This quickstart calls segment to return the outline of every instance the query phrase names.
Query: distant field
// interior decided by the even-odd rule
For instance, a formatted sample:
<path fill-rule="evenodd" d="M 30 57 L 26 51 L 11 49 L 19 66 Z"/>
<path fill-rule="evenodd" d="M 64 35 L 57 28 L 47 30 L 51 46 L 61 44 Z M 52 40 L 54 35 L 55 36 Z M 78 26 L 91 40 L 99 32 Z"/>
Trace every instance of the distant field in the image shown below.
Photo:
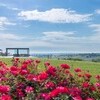
<path fill-rule="evenodd" d="M 100 74 L 100 63 L 85 61 L 78 61 L 64 60 L 51 59 L 47 60 L 49 59 L 41 59 L 41 62 L 38 69 L 41 71 L 44 70 L 44 62 L 46 61 L 50 61 L 52 65 L 57 66 L 58 66 L 63 63 L 66 63 L 70 65 L 71 67 L 71 71 L 75 70 L 73 69 L 76 68 L 80 68 L 84 70 L 86 70 L 90 72 L 92 74 L 93 78 L 92 80 L 94 81 L 94 76 L 98 74 Z M 8 66 L 11 66 L 12 62 L 11 64 L 11 58 L 0 58 L 0 60 L 4 61 Z M 22 60 L 25 58 L 21 58 Z"/>

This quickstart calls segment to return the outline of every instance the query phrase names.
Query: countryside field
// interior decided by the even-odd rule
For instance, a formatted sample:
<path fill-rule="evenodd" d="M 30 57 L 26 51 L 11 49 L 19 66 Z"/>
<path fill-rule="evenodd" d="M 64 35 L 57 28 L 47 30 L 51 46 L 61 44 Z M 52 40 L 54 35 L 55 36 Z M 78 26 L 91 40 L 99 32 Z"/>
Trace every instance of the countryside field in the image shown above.
<path fill-rule="evenodd" d="M 91 80 L 94 82 L 95 80 L 95 76 L 99 74 L 100 74 L 100 63 L 98 62 L 84 61 L 79 61 L 65 60 L 50 59 L 41 59 L 40 58 L 41 62 L 38 67 L 39 71 L 43 71 L 45 69 L 44 66 L 44 62 L 49 61 L 52 65 L 56 67 L 63 63 L 66 63 L 70 65 L 71 66 L 70 70 L 72 71 L 70 72 L 74 72 L 75 67 L 76 68 L 80 68 L 85 71 L 89 71 L 90 74 L 91 72 L 92 78 Z M 8 66 L 9 68 L 12 64 L 11 60 L 13 59 L 10 58 L 0 58 L 1 61 L 5 62 Z M 20 58 L 21 60 L 26 59 L 28 58 Z"/>

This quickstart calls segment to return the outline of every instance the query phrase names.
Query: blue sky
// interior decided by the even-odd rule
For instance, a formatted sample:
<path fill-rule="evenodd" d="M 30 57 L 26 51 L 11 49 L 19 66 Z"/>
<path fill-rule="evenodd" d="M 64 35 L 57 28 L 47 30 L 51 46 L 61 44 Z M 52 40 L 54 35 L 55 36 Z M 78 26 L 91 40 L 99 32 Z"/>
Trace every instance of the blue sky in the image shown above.
<path fill-rule="evenodd" d="M 4 50 L 7 47 L 29 47 L 32 53 L 33 52 L 74 52 L 72 53 L 81 52 L 100 52 L 100 0 L 0 0 L 0 48 Z"/>

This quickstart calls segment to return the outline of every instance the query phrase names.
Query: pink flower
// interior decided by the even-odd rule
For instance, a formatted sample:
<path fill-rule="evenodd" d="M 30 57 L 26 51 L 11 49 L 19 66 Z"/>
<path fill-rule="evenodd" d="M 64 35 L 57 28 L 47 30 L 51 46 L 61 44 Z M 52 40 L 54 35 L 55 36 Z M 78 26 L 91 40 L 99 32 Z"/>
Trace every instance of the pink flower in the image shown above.
<path fill-rule="evenodd" d="M 33 63 L 35 68 L 37 68 L 38 64 L 41 62 L 38 58 L 36 61 L 35 59 Z"/>
<path fill-rule="evenodd" d="M 91 91 L 96 91 L 96 87 L 93 85 L 91 85 L 90 88 Z"/>
<path fill-rule="evenodd" d="M 17 61 L 19 61 L 19 58 L 14 59 Z"/>
<path fill-rule="evenodd" d="M 27 69 L 27 64 L 23 64 L 21 67 L 22 71 L 24 69 Z"/>
<path fill-rule="evenodd" d="M 25 84 L 26 83 L 20 82 L 16 84 L 16 88 L 18 89 L 22 89 L 26 87 Z"/>
<path fill-rule="evenodd" d="M 77 68 L 73 71 L 77 72 L 81 72 L 81 69 L 79 68 Z"/>
<path fill-rule="evenodd" d="M 44 64 L 47 68 L 50 64 L 50 62 L 45 62 Z"/>
<path fill-rule="evenodd" d="M 67 64 L 61 64 L 61 66 L 60 64 L 61 68 L 68 69 L 70 69 L 70 66 Z"/>
<path fill-rule="evenodd" d="M 8 93 L 10 91 L 10 87 L 6 85 L 2 86 L 4 85 L 0 85 L 0 93 Z"/>
<path fill-rule="evenodd" d="M 67 87 L 63 87 L 61 86 L 56 88 L 58 89 L 60 93 L 69 93 L 69 89 Z"/>
<path fill-rule="evenodd" d="M 25 95 L 23 91 L 21 90 L 23 89 L 17 89 L 17 96 L 20 97 L 24 97 Z"/>
<path fill-rule="evenodd" d="M 96 79 L 99 80 L 100 80 L 100 75 L 96 75 Z"/>
<path fill-rule="evenodd" d="M 58 84 L 58 86 L 67 86 L 68 85 L 68 81 L 66 80 L 62 80 L 64 81 L 60 81 Z"/>
<path fill-rule="evenodd" d="M 83 77 L 83 75 L 82 74 L 78 74 L 78 77 Z"/>
<path fill-rule="evenodd" d="M 43 98 L 45 98 L 47 95 L 47 93 L 42 93 L 39 95 Z"/>
<path fill-rule="evenodd" d="M 1 75 L 5 75 L 6 74 L 6 70 L 2 69 L 0 69 L 0 73 Z"/>
<path fill-rule="evenodd" d="M 33 74 L 29 74 L 25 77 L 30 81 L 38 81 L 38 76 L 37 76 Z"/>
<path fill-rule="evenodd" d="M 81 95 L 81 90 L 77 87 L 73 87 L 69 89 L 69 92 L 71 96 L 76 97 Z"/>
<path fill-rule="evenodd" d="M 86 100 L 96 100 L 93 98 L 86 98 Z"/>
<path fill-rule="evenodd" d="M 78 95 L 74 97 L 73 96 L 73 100 L 82 100 L 82 98 Z"/>
<path fill-rule="evenodd" d="M 95 83 L 95 86 L 100 89 L 100 83 Z"/>
<path fill-rule="evenodd" d="M 25 90 L 26 93 L 30 93 L 34 91 L 34 88 L 30 86 L 27 86 Z"/>
<path fill-rule="evenodd" d="M 38 59 L 33 61 L 36 63 L 38 63 L 42 62 Z"/>
<path fill-rule="evenodd" d="M 49 88 L 53 89 L 55 85 L 53 82 L 46 82 L 48 83 L 44 85 L 46 86 L 44 87 Z"/>
<path fill-rule="evenodd" d="M 66 74 L 69 74 L 71 72 L 68 70 L 66 70 Z"/>
<path fill-rule="evenodd" d="M 30 61 L 26 60 L 22 63 L 28 65 L 29 62 Z"/>
<path fill-rule="evenodd" d="M 0 100 L 12 100 L 11 96 L 7 95 L 2 95 L 0 98 Z"/>
<path fill-rule="evenodd" d="M 81 85 L 85 88 L 87 88 L 91 85 L 87 82 L 85 82 Z"/>
<path fill-rule="evenodd" d="M 16 71 L 17 69 L 17 67 L 15 66 L 13 66 L 11 67 L 10 68 L 11 71 Z"/>
<path fill-rule="evenodd" d="M 34 74 L 28 74 L 26 78 L 30 81 L 32 81 L 34 77 Z"/>
<path fill-rule="evenodd" d="M 90 78 L 93 76 L 88 73 L 87 72 L 84 76 L 89 79 Z"/>
<path fill-rule="evenodd" d="M 13 65 L 10 69 L 10 71 L 14 76 L 15 74 L 15 76 L 19 74 L 20 69 L 18 67 L 14 66 Z"/>
<path fill-rule="evenodd" d="M 21 70 L 20 73 L 21 75 L 25 75 L 29 74 L 29 71 L 25 69 Z"/>
<path fill-rule="evenodd" d="M 48 74 L 45 72 L 43 72 L 39 74 L 38 77 L 39 80 L 46 80 L 48 78 Z"/>
<path fill-rule="evenodd" d="M 51 100 L 50 94 L 49 96 L 48 93 L 41 93 L 40 96 L 41 99 L 38 99 L 36 100 L 42 100 L 42 99 L 45 100 Z"/>
<path fill-rule="evenodd" d="M 55 90 L 51 91 L 49 95 L 51 96 L 49 97 L 55 97 L 59 95 L 59 90 L 57 89 L 53 89 Z"/>
<path fill-rule="evenodd" d="M 51 77 L 51 75 L 54 76 L 56 75 L 56 68 L 53 66 L 49 66 L 46 72 L 47 72 L 47 75 L 48 73 Z"/>
<path fill-rule="evenodd" d="M 49 97 L 56 97 L 60 94 L 68 94 L 69 93 L 69 89 L 67 87 L 63 87 L 62 86 L 58 87 L 52 91 L 51 91 L 49 95 L 51 96 Z"/>

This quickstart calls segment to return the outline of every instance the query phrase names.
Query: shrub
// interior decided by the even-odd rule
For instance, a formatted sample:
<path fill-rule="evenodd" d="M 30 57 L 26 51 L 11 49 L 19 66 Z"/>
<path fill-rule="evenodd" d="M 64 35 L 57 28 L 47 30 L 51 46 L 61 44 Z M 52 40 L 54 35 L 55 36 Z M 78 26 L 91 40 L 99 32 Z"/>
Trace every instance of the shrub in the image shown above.
<path fill-rule="evenodd" d="M 29 59 L 22 61 L 21 61 L 17 58 L 16 58 L 12 60 L 12 65 L 9 69 L 7 66 L 4 62 L 0 61 L 0 100 L 99 100 L 100 98 L 100 75 L 98 75 L 96 76 L 97 82 L 95 83 L 91 83 L 90 81 L 92 77 L 92 76 L 89 72 L 83 71 L 79 68 L 76 68 L 73 73 L 70 72 L 70 68 L 72 67 L 67 64 L 62 64 L 57 67 L 51 65 L 50 62 L 45 62 L 44 65 L 45 69 L 43 72 L 39 72 L 38 70 L 38 66 L 41 61 L 39 60 L 35 60 Z"/>

